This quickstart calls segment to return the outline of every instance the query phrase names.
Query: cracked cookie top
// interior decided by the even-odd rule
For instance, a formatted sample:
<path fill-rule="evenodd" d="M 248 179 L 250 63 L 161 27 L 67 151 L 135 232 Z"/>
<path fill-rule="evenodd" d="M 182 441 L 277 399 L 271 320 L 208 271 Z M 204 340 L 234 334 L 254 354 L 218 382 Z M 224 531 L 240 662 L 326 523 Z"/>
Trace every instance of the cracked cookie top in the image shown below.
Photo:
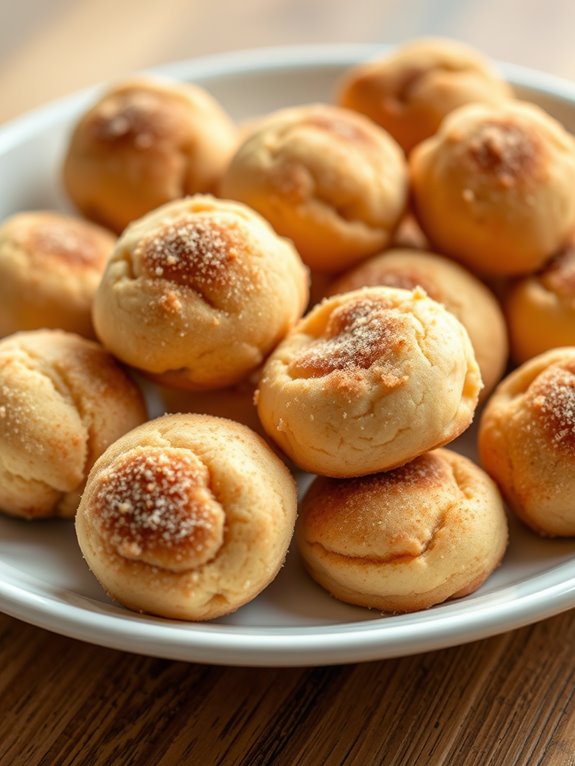
<path fill-rule="evenodd" d="M 245 205 L 205 195 L 196 195 L 164 205 L 133 223 L 121 236 L 104 272 L 94 303 L 94 324 L 99 338 L 118 358 L 167 385 L 198 390 L 234 385 L 254 371 L 300 317 L 308 301 L 308 274 L 293 244 L 277 235 L 263 218 Z"/>
<path fill-rule="evenodd" d="M 166 202 L 190 194 L 212 192 L 236 147 L 236 129 L 229 117 L 208 92 L 196 85 L 149 77 L 142 77 L 120 83 L 111 88 L 80 118 L 73 131 L 63 164 L 63 181 L 69 197 L 86 216 L 120 232 L 132 221 Z"/>
<path fill-rule="evenodd" d="M 401 151 L 393 139 L 382 129 L 363 116 L 341 108 L 325 104 L 313 104 L 280 110 L 262 119 L 240 146 L 223 177 L 220 189 L 223 196 L 242 201 L 259 211 L 279 233 L 292 239 L 304 261 L 314 270 L 331 273 L 340 271 L 361 259 L 384 248 L 390 240 L 406 207 L 407 197 L 407 181 L 406 164 Z"/>
<path fill-rule="evenodd" d="M 416 145 L 436 132 L 445 116 L 455 109 L 467 103 L 480 102 L 496 104 L 511 96 L 511 89 L 477 50 L 452 40 L 430 38 L 417 40 L 398 46 L 387 54 L 351 67 L 345 74 L 340 85 L 338 100 L 341 105 L 364 114 L 390 132 L 408 154 Z"/>
<path fill-rule="evenodd" d="M 272 354 L 264 366 L 257 394 L 258 412 L 265 430 L 299 466 L 310 472 L 339 477 L 356 476 L 390 469 L 407 462 L 423 452 L 451 441 L 470 424 L 481 387 L 481 378 L 469 337 L 461 323 L 441 305 L 427 296 L 421 288 L 410 290 L 387 287 L 371 287 L 327 298 L 304 317 Z"/>
<path fill-rule="evenodd" d="M 39 330 L 10 336 L 0 342 L 0 510 L 17 516 L 32 517 L 61 515 L 73 517 L 87 473 L 99 455 L 117 438 L 146 419 L 144 400 L 135 385 L 112 356 L 96 343 L 62 331 Z"/>

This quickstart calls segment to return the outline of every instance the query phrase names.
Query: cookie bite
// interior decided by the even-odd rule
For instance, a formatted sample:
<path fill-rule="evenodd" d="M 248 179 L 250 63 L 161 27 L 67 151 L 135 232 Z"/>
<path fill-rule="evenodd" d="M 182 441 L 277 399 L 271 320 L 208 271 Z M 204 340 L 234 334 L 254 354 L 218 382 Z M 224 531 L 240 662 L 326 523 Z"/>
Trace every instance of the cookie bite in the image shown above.
<path fill-rule="evenodd" d="M 220 189 L 221 195 L 246 203 L 264 216 L 278 233 L 292 240 L 305 263 L 314 271 L 335 273 L 384 248 L 393 234 L 406 207 L 407 195 L 407 170 L 400 148 L 386 132 L 361 115 L 328 104 L 313 104 L 284 109 L 269 115 L 239 147 L 223 177 Z"/>
<path fill-rule="evenodd" d="M 556 120 L 535 105 L 517 101 L 509 101 L 496 107 L 475 104 L 460 108 L 447 117 L 436 135 L 419 145 L 410 156 L 410 168 L 415 212 L 421 227 L 435 250 L 451 256 L 473 270 L 486 275 L 520 275 L 536 270 L 554 253 L 564 245 L 575 226 L 575 140 Z"/>
<path fill-rule="evenodd" d="M 429 297 L 441 303 L 458 318 L 469 334 L 484 385 L 480 398 L 484 398 L 489 394 L 504 372 L 508 355 L 507 329 L 502 311 L 492 292 L 478 279 L 468 271 L 451 260 L 429 252 L 394 249 L 370 258 L 337 278 L 329 287 L 327 294 L 332 295 L 366 287 L 382 285 L 407 289 L 422 287 Z"/>
<path fill-rule="evenodd" d="M 112 233 L 94 224 L 62 213 L 49 211 L 30 211 L 13 214 L 0 225 L 0 337 L 20 331 L 47 328 L 63 329 L 90 338 L 94 337 L 91 316 L 93 298 L 108 258 L 113 249 L 116 238 Z"/>
<path fill-rule="evenodd" d="M 236 146 L 236 128 L 226 113 L 207 91 L 196 85 L 148 77 L 142 77 L 114 85 L 87 111 L 80 117 L 73 130 L 65 154 L 62 173 L 65 190 L 76 207 L 89 218 L 120 232 L 132 221 L 166 202 L 191 194 L 213 192 Z"/>
<path fill-rule="evenodd" d="M 481 378 L 468 335 L 459 321 L 441 305 L 431 299 L 419 287 L 412 291 L 387 287 L 373 287 L 334 296 L 323 301 L 306 316 L 276 349 L 264 366 L 257 394 L 258 413 L 266 432 L 298 466 L 310 472 L 336 477 L 350 477 L 387 470 L 408 462 L 429 449 L 446 444 L 465 430 L 471 422 L 481 387 Z"/>
<path fill-rule="evenodd" d="M 77 538 L 88 565 L 110 596 L 131 609 L 180 620 L 209 620 L 232 612 L 257 596 L 275 577 L 283 562 L 293 533 L 297 504 L 295 482 L 284 464 L 251 429 L 232 421 L 201 415 L 167 415 L 135 429 L 110 447 L 91 471 L 76 519 Z"/>
<path fill-rule="evenodd" d="M 480 420 L 478 440 L 479 454 L 482 465 L 498 484 L 513 511 L 532 529 L 543 536 L 575 536 L 575 530 L 575 403 L 575 347 L 564 347 L 548 351 L 526 362 L 502 381 L 488 402 Z"/>
<path fill-rule="evenodd" d="M 15 516 L 31 519 L 55 516 L 72 517 L 75 513 L 87 475 L 94 462 L 113 441 L 146 419 L 146 407 L 140 391 L 114 359 L 97 344 L 73 334 L 55 330 L 40 330 L 15 334 L 0 341 L 0 511 Z"/>
<path fill-rule="evenodd" d="M 556 347 L 575 345 L 575 237 L 572 236 L 567 246 L 554 256 L 537 272 L 518 279 L 508 286 L 505 297 L 505 310 L 508 324 L 512 357 L 516 363 L 520 364 L 539 354 Z"/>
<path fill-rule="evenodd" d="M 450 450 L 442 449 L 426 453 L 407 464 L 391 471 L 353 479 L 316 478 L 303 498 L 296 531 L 296 539 L 307 570 L 318 583 L 336 598 L 348 603 L 392 613 L 422 610 L 450 599 L 466 596 L 480 587 L 501 562 L 508 543 L 507 520 L 501 497 L 493 481 L 472 461 Z"/>
<path fill-rule="evenodd" d="M 103 277 L 94 302 L 94 326 L 103 344 L 122 361 L 140 370 L 164 385 L 200 390 L 234 385 L 255 370 L 301 316 L 308 301 L 308 274 L 292 244 L 277 235 L 263 218 L 243 204 L 197 195 L 161 207 L 131 225 L 120 238 Z"/>
<path fill-rule="evenodd" d="M 351 67 L 346 73 L 340 85 L 337 97 L 339 105 L 364 114 L 389 132 L 408 154 L 415 146 L 436 132 L 445 116 L 460 106 L 470 103 L 498 104 L 512 96 L 511 88 L 479 52 L 461 43 L 451 40 L 430 38 L 414 40 L 372 60 Z"/>

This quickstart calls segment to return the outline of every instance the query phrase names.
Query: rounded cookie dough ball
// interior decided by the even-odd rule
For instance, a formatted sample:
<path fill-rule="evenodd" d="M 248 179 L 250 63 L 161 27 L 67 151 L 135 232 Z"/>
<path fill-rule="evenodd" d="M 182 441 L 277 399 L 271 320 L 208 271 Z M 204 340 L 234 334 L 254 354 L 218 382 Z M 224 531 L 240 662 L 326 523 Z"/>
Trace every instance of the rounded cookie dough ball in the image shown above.
<path fill-rule="evenodd" d="M 539 354 L 556 347 L 575 345 L 575 239 L 573 236 L 568 245 L 547 262 L 538 272 L 519 279 L 509 286 L 505 298 L 505 309 L 509 330 L 512 357 L 518 365 Z"/>
<path fill-rule="evenodd" d="M 233 385 L 257 368 L 303 313 L 308 299 L 307 272 L 291 243 L 277 236 L 265 220 L 242 204 L 199 195 L 165 205 L 131 225 L 120 238 L 103 277 L 94 302 L 94 326 L 103 344 L 119 358 L 167 385 L 199 390 Z"/>
<path fill-rule="evenodd" d="M 220 186 L 221 195 L 242 201 L 261 213 L 279 233 L 292 239 L 305 263 L 313 270 L 332 273 L 339 271 L 386 246 L 399 222 L 407 203 L 407 170 L 401 150 L 387 133 L 363 116 L 327 104 L 315 104 L 284 109 L 269 115 L 241 145 L 231 161 Z"/>
<path fill-rule="evenodd" d="M 427 297 L 421 289 L 410 291 L 387 287 L 375 287 L 355 291 L 326 299 L 309 313 L 278 347 L 265 364 L 257 395 L 258 414 L 266 431 L 295 463 L 305 470 L 334 477 L 350 477 L 386 470 L 407 462 L 423 452 L 451 441 L 467 428 L 472 419 L 481 386 L 480 374 L 467 333 L 459 321 L 441 305 Z"/>
<path fill-rule="evenodd" d="M 150 422 L 124 436 L 105 453 L 91 471 L 76 519 L 78 541 L 89 566 L 109 595 L 131 609 L 183 620 L 209 620 L 231 612 L 254 598 L 274 579 L 284 560 L 293 532 L 297 506 L 295 482 L 285 466 L 258 436 L 245 426 L 227 420 L 201 415 L 169 415 Z"/>
<path fill-rule="evenodd" d="M 482 470 L 468 459 L 450 450 L 435 450 L 395 470 L 354 479 L 316 478 L 302 501 L 296 532 L 298 546 L 310 575 L 335 597 L 345 602 L 389 612 L 410 612 L 427 608 L 453 598 L 462 597 L 476 590 L 501 562 L 508 542 L 507 521 L 502 501 L 495 485 Z"/>
<path fill-rule="evenodd" d="M 58 212 L 42 211 L 20 212 L 5 220 L 0 229 L 0 337 L 19 331 L 46 328 L 63 329 L 89 338 L 94 337 L 91 316 L 93 299 L 107 260 L 113 249 L 116 238 L 108 231 L 91 223 Z"/>
<path fill-rule="evenodd" d="M 190 194 L 212 192 L 237 145 L 236 129 L 228 116 L 210 94 L 196 85 L 152 78 L 141 78 L 120 83 L 112 87 L 79 119 L 72 133 L 63 163 L 63 182 L 69 197 L 86 216 L 120 232 L 130 222 L 166 202 Z"/>
<path fill-rule="evenodd" d="M 430 38 L 415 40 L 398 47 L 387 54 L 350 68 L 343 78 L 338 95 L 340 105 L 364 114 L 388 131 L 407 153 L 416 145 L 436 132 L 445 116 L 460 106 L 476 102 L 497 104 L 512 96 L 512 91 L 480 53 L 465 45 L 451 40 Z"/>
<path fill-rule="evenodd" d="M 75 514 L 88 472 L 95 461 L 111 443 L 146 419 L 146 408 L 140 391 L 114 359 L 97 344 L 73 334 L 55 330 L 41 330 L 13 335 L 0 341 L 0 510 L 11 515 L 29 518 L 56 516 L 70 517 Z"/>
<path fill-rule="evenodd" d="M 508 355 L 507 329 L 504 317 L 499 305 L 492 292 L 471 273 L 452 261 L 434 253 L 406 250 L 389 250 L 366 261 L 342 275 L 330 285 L 327 294 L 332 295 L 350 291 L 366 286 L 384 285 L 408 289 L 422 287 L 429 297 L 441 303 L 458 318 L 467 331 L 472 343 L 484 386 L 480 398 L 484 398 L 489 394 L 504 372 Z"/>
<path fill-rule="evenodd" d="M 434 249 L 449 255 L 480 273 L 495 275 L 518 275 L 535 270 L 564 244 L 575 227 L 575 140 L 556 120 L 534 105 L 517 101 L 510 101 L 500 106 L 472 105 L 460 108 L 447 117 L 436 135 L 419 145 L 409 157 L 415 213 L 422 228 Z"/>
<path fill-rule="evenodd" d="M 537 533 L 544 536 L 575 536 L 575 507 L 573 501 L 575 494 L 575 347 L 565 347 L 548 351 L 526 362 L 502 381 L 488 402 L 480 420 L 478 441 L 480 460 L 485 469 L 499 485 L 514 512 Z"/>

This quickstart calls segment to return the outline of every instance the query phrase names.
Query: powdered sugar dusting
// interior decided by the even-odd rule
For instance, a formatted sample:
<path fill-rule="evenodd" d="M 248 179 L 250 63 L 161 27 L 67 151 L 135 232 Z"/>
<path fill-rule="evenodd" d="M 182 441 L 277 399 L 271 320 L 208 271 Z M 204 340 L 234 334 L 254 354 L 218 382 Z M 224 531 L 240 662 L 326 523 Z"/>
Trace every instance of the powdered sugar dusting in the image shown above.
<path fill-rule="evenodd" d="M 123 557 L 145 561 L 160 566 L 177 569 L 204 563 L 213 557 L 222 543 L 224 522 L 223 511 L 208 487 L 209 477 L 206 467 L 192 454 L 186 455 L 178 451 L 154 448 L 129 454 L 104 474 L 94 498 L 95 519 L 103 534 Z"/>

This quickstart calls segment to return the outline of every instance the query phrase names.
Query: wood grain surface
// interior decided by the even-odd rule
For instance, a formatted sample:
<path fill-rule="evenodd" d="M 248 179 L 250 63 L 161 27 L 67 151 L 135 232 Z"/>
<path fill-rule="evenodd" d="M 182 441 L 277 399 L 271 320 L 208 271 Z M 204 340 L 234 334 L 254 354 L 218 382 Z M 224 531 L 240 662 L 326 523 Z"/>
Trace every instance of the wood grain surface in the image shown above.
<path fill-rule="evenodd" d="M 257 669 L 208 666 L 148 658 L 87 645 L 0 616 L 0 763 L 13 766 L 79 766 L 200 764 L 294 766 L 318 766 L 322 764 L 379 764 L 421 766 L 432 764 L 503 766 L 537 764 L 574 766 L 575 759 L 575 612 L 570 612 L 533 626 L 461 647 L 384 662 L 303 669 Z"/>
<path fill-rule="evenodd" d="M 75 766 L 217 764 L 336 766 L 341 764 L 518 766 L 522 765 L 575 766 L 575 610 L 532 626 L 458 648 L 382 662 L 303 669 L 255 669 L 206 666 L 148 658 L 80 643 L 0 615 L 0 766 Z M 453 36 L 475 45 L 491 56 L 575 79 L 575 4 L 570 0 L 362 0 L 357 4 L 336 0 L 148 0 L 20 0 L 0 8 L 0 121 L 84 86 L 161 63 L 227 50 L 311 42 L 391 42 L 423 35 Z"/>

